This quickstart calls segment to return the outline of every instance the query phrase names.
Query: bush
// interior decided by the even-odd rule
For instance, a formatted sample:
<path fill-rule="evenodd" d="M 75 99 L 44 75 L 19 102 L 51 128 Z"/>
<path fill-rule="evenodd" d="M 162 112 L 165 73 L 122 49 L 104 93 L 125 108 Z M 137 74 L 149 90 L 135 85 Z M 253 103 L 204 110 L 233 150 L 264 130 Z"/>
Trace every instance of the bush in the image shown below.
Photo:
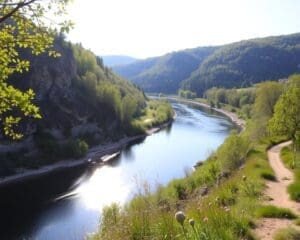
<path fill-rule="evenodd" d="M 275 206 L 271 205 L 265 205 L 267 206 L 262 206 L 257 209 L 256 211 L 256 215 L 257 217 L 274 218 L 280 218 L 295 219 L 296 217 L 297 216 L 293 213 L 292 213 L 290 209 L 283 208 L 279 208 Z"/>
<path fill-rule="evenodd" d="M 80 139 L 75 139 L 77 140 L 70 140 L 67 144 L 66 149 L 66 153 L 67 157 L 72 157 L 77 159 L 78 158 L 84 157 L 87 153 L 88 149 L 88 145 L 85 141 Z"/>
<path fill-rule="evenodd" d="M 224 143 L 220 148 L 217 154 L 221 162 L 222 170 L 231 172 L 241 166 L 244 162 L 246 158 L 249 148 L 249 140 L 245 137 L 239 135 L 235 133 L 232 134 L 226 139 Z"/>

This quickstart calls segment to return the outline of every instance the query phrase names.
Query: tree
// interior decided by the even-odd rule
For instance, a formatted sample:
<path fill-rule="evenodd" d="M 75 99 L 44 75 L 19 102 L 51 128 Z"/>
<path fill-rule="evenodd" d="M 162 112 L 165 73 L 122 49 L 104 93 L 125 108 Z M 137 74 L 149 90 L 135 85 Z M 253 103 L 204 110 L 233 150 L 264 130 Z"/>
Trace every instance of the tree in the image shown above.
<path fill-rule="evenodd" d="M 253 120 L 252 124 L 254 127 L 252 133 L 252 135 L 256 138 L 258 138 L 264 136 L 268 133 L 267 130 L 267 125 L 269 120 L 273 115 L 274 111 L 274 107 L 276 103 L 283 91 L 284 85 L 277 82 L 267 81 L 268 82 L 261 83 L 258 87 L 256 94 L 255 102 L 253 108 Z"/>
<path fill-rule="evenodd" d="M 38 107 L 32 103 L 34 96 L 34 92 L 30 89 L 24 92 L 8 84 L 8 79 L 14 74 L 22 73 L 29 70 L 30 62 L 20 56 L 20 52 L 26 50 L 30 51 L 33 55 L 38 55 L 46 52 L 49 56 L 58 57 L 60 54 L 53 50 L 54 38 L 58 32 L 62 33 L 68 31 L 72 25 L 70 21 L 53 22 L 52 17 L 62 16 L 66 14 L 66 6 L 69 0 L 47 0 L 43 1 L 37 0 L 0 0 L 0 121 L 2 128 L 4 134 L 14 139 L 19 139 L 23 136 L 14 129 L 24 116 L 27 117 L 41 118 Z"/>
<path fill-rule="evenodd" d="M 269 128 L 271 132 L 276 135 L 287 135 L 293 141 L 293 145 L 294 157 L 293 165 L 295 164 L 296 152 L 298 146 L 299 148 L 300 134 L 300 75 L 294 75 L 289 78 L 289 85 L 287 89 L 281 96 L 275 106 L 274 116 L 269 120 Z"/>
<path fill-rule="evenodd" d="M 131 96 L 127 95 L 122 100 L 122 122 L 126 124 L 130 124 L 131 121 L 133 117 L 137 110 L 138 105 L 137 101 L 133 98 Z"/>

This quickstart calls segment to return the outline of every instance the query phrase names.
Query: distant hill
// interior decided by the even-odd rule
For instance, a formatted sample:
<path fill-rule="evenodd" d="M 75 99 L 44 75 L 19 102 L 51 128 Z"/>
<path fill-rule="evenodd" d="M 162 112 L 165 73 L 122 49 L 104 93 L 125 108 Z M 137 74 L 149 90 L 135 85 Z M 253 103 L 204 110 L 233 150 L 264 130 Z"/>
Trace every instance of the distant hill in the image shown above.
<path fill-rule="evenodd" d="M 103 58 L 104 65 L 109 66 L 107 67 L 112 67 L 120 65 L 129 64 L 138 60 L 140 60 L 139 59 L 128 56 L 120 55 L 108 55 L 106 56 L 101 56 L 102 60 Z"/>
<path fill-rule="evenodd" d="M 145 59 L 126 65 L 114 67 L 113 70 L 117 73 L 138 85 L 148 92 L 176 93 L 180 87 L 186 89 L 193 91 L 201 96 L 205 90 L 214 86 L 229 88 L 246 86 L 269 79 L 274 80 L 287 77 L 294 73 L 300 73 L 300 33 L 281 36 L 247 40 L 216 47 L 202 47 L 170 53 L 160 57 Z"/>
<path fill-rule="evenodd" d="M 217 49 L 217 47 L 201 47 L 199 48 L 191 49 L 175 52 L 170 53 L 160 57 L 149 58 L 144 60 L 137 61 L 133 63 L 125 65 L 113 67 L 113 70 L 121 76 L 130 80 L 141 87 L 147 92 L 152 92 L 175 93 L 179 88 L 182 81 L 190 76 L 191 72 L 195 71 L 203 60 Z"/>
<path fill-rule="evenodd" d="M 281 78 L 285 78 L 294 73 L 300 73 L 300 34 L 294 34 L 285 36 L 271 37 L 243 41 L 222 46 L 205 60 L 197 70 L 192 73 L 190 77 L 183 82 L 183 87 L 196 92 L 200 95 L 207 89 L 215 86 L 228 88 L 249 86 L 249 85 L 266 80 L 276 80 Z"/>

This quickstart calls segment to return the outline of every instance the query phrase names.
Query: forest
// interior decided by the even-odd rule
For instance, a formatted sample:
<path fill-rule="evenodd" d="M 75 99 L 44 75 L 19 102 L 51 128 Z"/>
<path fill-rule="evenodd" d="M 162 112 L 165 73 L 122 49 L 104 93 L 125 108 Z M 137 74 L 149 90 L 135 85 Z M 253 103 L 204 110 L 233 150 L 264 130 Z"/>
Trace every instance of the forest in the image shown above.
<path fill-rule="evenodd" d="M 196 93 L 201 98 L 206 90 L 213 87 L 234 88 L 246 87 L 259 82 L 267 80 L 276 80 L 286 78 L 292 74 L 300 72 L 299 66 L 300 50 L 299 46 L 300 42 L 300 33 L 295 34 L 247 40 L 219 46 L 211 47 L 202 47 L 175 52 L 159 57 L 137 61 L 130 64 L 114 67 L 113 70 L 122 76 L 127 78 L 141 87 L 147 92 L 166 93 L 177 93 L 180 88 Z"/>

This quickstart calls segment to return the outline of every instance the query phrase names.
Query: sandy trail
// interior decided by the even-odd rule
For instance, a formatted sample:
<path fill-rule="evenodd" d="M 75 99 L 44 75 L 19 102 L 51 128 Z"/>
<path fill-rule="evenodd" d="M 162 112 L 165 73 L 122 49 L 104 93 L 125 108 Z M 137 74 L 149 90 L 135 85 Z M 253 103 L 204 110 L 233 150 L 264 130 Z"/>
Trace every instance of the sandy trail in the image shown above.
<path fill-rule="evenodd" d="M 280 152 L 282 148 L 291 144 L 291 141 L 289 141 L 276 145 L 268 150 L 268 159 L 271 166 L 275 174 L 277 181 L 269 181 L 266 183 L 267 187 L 265 193 L 265 195 L 271 199 L 271 200 L 265 203 L 285 208 L 290 208 L 295 214 L 300 214 L 300 203 L 290 200 L 287 191 L 287 186 L 293 182 L 293 172 L 286 168 L 281 160 L 280 156 Z M 292 220 L 282 219 L 278 219 L 266 218 L 261 220 L 255 230 L 255 234 L 262 240 L 272 240 L 272 237 L 276 230 L 290 226 L 294 226 Z"/>

